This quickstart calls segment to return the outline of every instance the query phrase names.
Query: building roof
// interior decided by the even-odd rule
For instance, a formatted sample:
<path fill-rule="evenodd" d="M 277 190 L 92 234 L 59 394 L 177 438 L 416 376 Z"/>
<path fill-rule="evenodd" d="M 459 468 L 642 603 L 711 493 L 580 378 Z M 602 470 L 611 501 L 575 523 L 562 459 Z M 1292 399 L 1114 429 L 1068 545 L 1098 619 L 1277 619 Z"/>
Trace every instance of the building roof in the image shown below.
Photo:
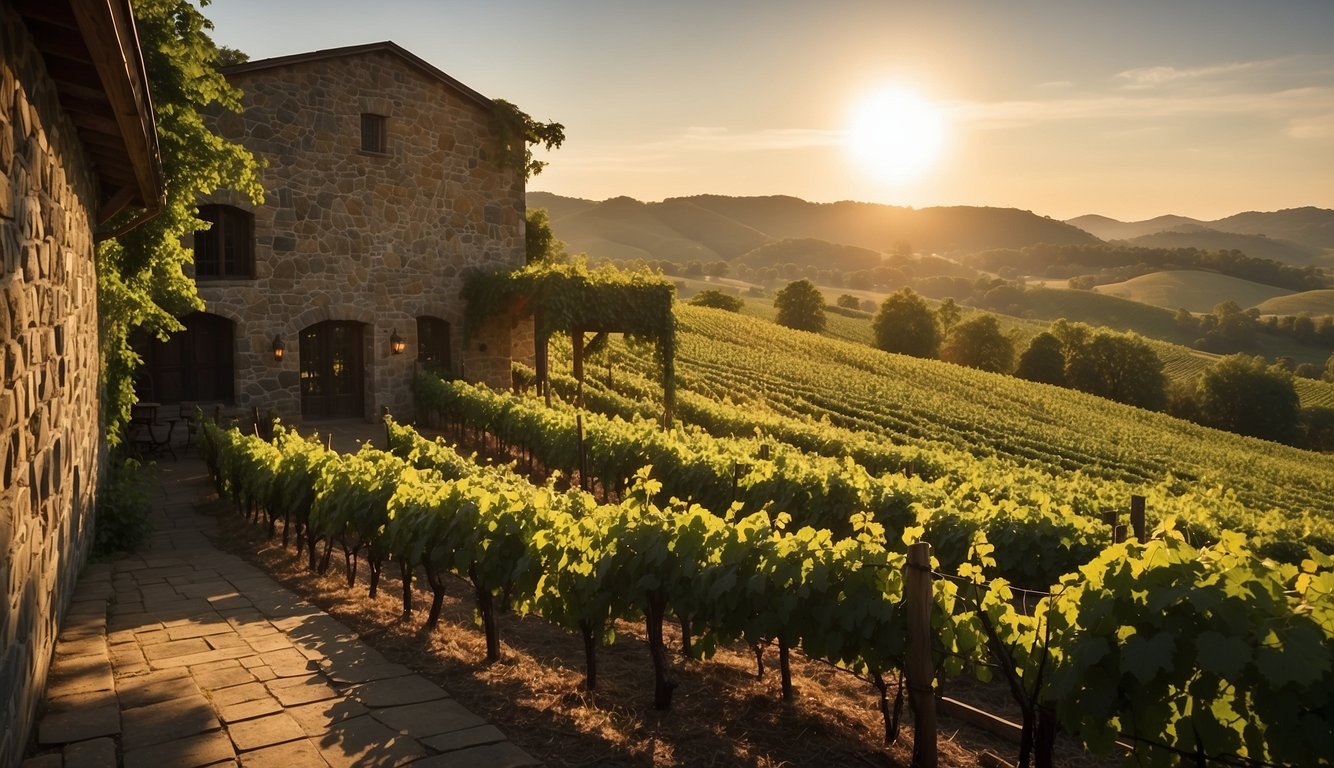
<path fill-rule="evenodd" d="M 490 99 L 459 81 L 428 62 L 391 41 L 373 43 L 335 48 L 252 61 L 226 67 L 221 70 L 226 75 L 238 74 L 305 63 L 377 52 L 385 52 L 397 56 L 426 75 L 443 83 L 483 108 L 490 109 L 493 105 Z"/>
<path fill-rule="evenodd" d="M 132 205 L 146 210 L 132 224 L 140 223 L 161 210 L 165 202 L 165 187 L 148 83 L 129 0 L 14 0 L 13 7 L 25 24 L 57 88 L 61 106 L 73 122 L 100 184 L 99 209 L 93 214 L 99 226 Z"/>

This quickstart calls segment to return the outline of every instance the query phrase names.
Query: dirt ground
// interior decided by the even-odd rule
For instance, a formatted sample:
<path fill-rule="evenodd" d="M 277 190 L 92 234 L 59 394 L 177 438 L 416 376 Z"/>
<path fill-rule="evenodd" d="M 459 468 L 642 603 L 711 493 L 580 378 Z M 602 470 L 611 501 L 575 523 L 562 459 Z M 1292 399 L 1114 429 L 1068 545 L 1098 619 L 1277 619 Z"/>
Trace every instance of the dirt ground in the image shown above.
<path fill-rule="evenodd" d="M 395 565 L 386 566 L 377 598 L 368 597 L 365 567 L 349 589 L 337 547 L 327 576 L 312 574 L 292 547 L 283 551 L 279 539 L 266 542 L 263 531 L 243 519 L 224 501 L 211 503 L 227 539 L 219 544 L 258 563 L 281 581 L 348 625 L 377 650 L 435 680 L 473 712 L 492 721 L 518 745 L 552 766 L 908 766 L 911 761 L 912 722 L 906 711 L 898 742 L 887 746 L 875 687 L 843 670 L 793 654 L 794 702 L 782 701 L 775 648 L 765 652 L 766 675 L 759 679 L 750 647 L 722 648 L 714 658 L 700 662 L 672 653 L 678 686 L 669 712 L 654 711 L 652 667 L 642 624 L 621 622 L 615 644 L 599 649 L 598 690 L 584 691 L 584 652 L 580 638 L 534 616 L 504 615 L 501 621 L 502 661 L 485 663 L 485 640 L 474 615 L 469 584 L 452 579 L 439 627 L 424 631 L 430 592 L 415 589 L 413 615 L 402 618 L 401 585 Z M 942 716 L 938 739 L 941 766 L 997 766 L 1016 760 L 1017 745 Z M 1005 703 L 1003 690 L 970 688 L 970 698 Z M 1080 752 L 1067 750 L 1062 765 L 1094 764 Z M 679 650 L 679 627 L 668 626 L 668 648 Z"/>

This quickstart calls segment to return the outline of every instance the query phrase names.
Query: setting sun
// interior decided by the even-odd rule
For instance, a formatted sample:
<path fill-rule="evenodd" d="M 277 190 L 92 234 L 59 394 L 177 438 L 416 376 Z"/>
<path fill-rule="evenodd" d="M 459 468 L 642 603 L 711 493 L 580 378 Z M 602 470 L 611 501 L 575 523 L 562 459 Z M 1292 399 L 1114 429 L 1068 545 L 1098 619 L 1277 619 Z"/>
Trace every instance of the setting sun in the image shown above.
<path fill-rule="evenodd" d="M 876 92 L 861 102 L 852 113 L 848 135 L 848 147 L 864 171 L 880 180 L 891 182 L 909 181 L 921 175 L 935 163 L 944 145 L 945 133 L 944 120 L 938 108 L 911 91 L 899 87 Z"/>

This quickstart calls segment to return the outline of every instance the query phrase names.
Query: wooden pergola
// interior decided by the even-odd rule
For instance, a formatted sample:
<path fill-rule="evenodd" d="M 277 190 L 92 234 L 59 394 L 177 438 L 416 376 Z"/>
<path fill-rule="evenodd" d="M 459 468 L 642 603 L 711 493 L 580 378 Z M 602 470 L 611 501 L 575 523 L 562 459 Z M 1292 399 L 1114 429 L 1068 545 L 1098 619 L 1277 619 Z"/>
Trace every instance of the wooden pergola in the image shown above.
<path fill-rule="evenodd" d="M 675 321 L 672 311 L 675 287 L 659 275 L 644 271 L 628 272 L 609 267 L 591 269 L 579 264 L 531 264 L 509 273 L 472 272 L 466 278 L 463 295 L 467 302 L 464 335 L 471 335 L 492 313 L 513 312 L 519 316 L 531 316 L 534 320 L 536 381 L 540 392 L 550 401 L 549 344 L 552 333 L 566 331 L 573 343 L 573 373 L 578 383 L 578 399 L 582 402 L 583 368 L 587 334 L 621 333 L 654 341 L 663 380 L 663 425 L 671 427 L 675 403 L 674 363 Z"/>

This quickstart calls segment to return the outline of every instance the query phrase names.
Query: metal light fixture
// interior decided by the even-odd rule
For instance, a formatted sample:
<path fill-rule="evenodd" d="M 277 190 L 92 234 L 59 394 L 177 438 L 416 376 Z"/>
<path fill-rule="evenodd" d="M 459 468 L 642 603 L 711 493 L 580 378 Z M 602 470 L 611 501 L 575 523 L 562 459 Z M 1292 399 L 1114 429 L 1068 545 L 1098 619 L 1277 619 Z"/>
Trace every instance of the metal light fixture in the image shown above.
<path fill-rule="evenodd" d="M 285 347 L 279 335 L 275 335 L 272 346 L 273 357 L 276 362 L 281 362 L 285 352 Z"/>
<path fill-rule="evenodd" d="M 396 355 L 401 354 L 406 350 L 406 341 L 398 335 L 396 329 L 394 329 L 391 334 L 389 341 L 390 345 L 391 353 Z"/>

